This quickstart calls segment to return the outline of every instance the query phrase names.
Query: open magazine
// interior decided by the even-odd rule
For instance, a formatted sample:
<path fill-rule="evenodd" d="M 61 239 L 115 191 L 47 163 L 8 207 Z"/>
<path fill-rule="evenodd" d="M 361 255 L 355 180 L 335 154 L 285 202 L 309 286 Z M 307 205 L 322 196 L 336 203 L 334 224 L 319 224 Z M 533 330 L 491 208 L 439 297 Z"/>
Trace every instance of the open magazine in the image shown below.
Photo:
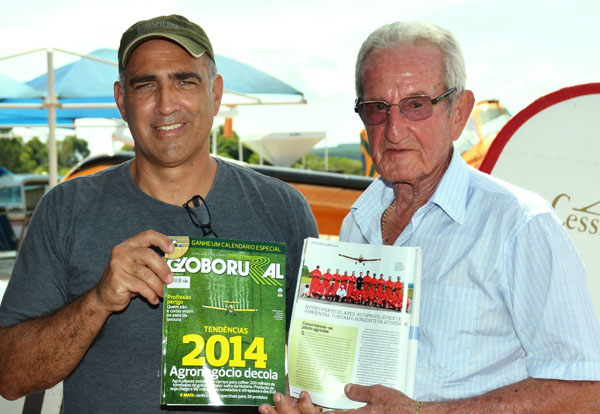
<path fill-rule="evenodd" d="M 344 393 L 344 386 L 348 383 L 366 385 L 381 384 L 398 390 L 409 396 L 413 396 L 418 340 L 419 308 L 422 250 L 417 247 L 400 247 L 349 243 L 309 238 L 305 240 L 288 343 L 288 362 L 290 394 L 297 398 L 303 389 L 309 392 L 314 403 L 323 407 L 338 409 L 357 408 L 365 404 L 349 400 Z"/>
<path fill-rule="evenodd" d="M 165 258 L 174 275 L 174 281 L 165 286 L 163 309 L 163 337 L 161 379 L 161 405 L 212 405 L 255 406 L 267 402 L 272 404 L 272 393 L 285 391 L 285 245 L 276 243 L 189 237 L 172 237 L 176 250 Z"/>

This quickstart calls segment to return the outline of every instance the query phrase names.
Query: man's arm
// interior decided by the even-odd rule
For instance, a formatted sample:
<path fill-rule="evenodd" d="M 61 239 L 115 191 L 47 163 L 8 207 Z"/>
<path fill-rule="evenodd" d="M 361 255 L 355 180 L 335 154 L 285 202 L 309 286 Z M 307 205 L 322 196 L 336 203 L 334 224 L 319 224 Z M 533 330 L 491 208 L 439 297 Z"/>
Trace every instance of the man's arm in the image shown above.
<path fill-rule="evenodd" d="M 476 397 L 444 402 L 423 403 L 420 414 L 537 414 L 596 413 L 600 412 L 600 382 L 588 381 L 568 381 L 530 378 Z M 350 413 L 357 414 L 375 413 L 382 414 L 415 414 L 417 410 L 417 402 L 407 397 L 401 392 L 380 385 L 364 386 L 349 384 L 346 388 L 346 394 L 351 400 L 367 402 L 365 407 L 349 411 L 339 410 L 333 411 L 334 414 Z M 274 395 L 275 407 L 264 404 L 259 407 L 260 414 L 315 414 L 321 411 L 319 407 L 313 405 L 308 393 L 303 392 L 299 401 L 279 393 Z"/>
<path fill-rule="evenodd" d="M 535 414 L 596 413 L 600 412 L 600 381 L 570 381 L 530 378 L 520 382 L 497 389 L 476 397 L 444 402 L 423 403 L 421 414 L 448 414 L 452 413 L 471 414 Z M 374 412 L 381 413 L 415 414 L 417 403 L 398 391 L 379 385 L 366 387 L 358 385 L 346 386 L 346 393 L 350 399 L 367 402 L 365 407 L 351 411 L 357 414 Z M 336 414 L 344 411 L 335 411 Z"/>
<path fill-rule="evenodd" d="M 131 299 L 139 294 L 153 304 L 158 304 L 159 298 L 163 293 L 163 284 L 172 281 L 172 275 L 164 260 L 148 247 L 157 246 L 166 252 L 172 252 L 173 248 L 170 238 L 153 231 L 147 231 L 134 236 L 113 249 L 110 260 L 100 281 L 96 287 L 52 315 L 23 322 L 8 328 L 0 328 L 0 394 L 8 399 L 15 399 L 27 394 L 51 387 L 69 375 L 79 363 L 111 314 L 125 309 Z"/>
<path fill-rule="evenodd" d="M 0 384 L 1 395 L 10 400 L 44 389 L 51 387 L 69 375 L 81 360 L 103 325 L 110 313 L 100 308 L 97 296 L 92 290 L 49 317 L 27 321 L 8 328 L 0 328 Z"/>

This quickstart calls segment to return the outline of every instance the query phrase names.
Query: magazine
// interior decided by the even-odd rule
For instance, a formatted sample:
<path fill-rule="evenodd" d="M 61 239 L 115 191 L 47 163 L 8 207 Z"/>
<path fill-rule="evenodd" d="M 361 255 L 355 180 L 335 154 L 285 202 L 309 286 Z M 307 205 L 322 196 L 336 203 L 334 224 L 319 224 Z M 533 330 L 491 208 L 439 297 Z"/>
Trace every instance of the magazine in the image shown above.
<path fill-rule="evenodd" d="M 174 281 L 165 286 L 163 308 L 163 328 L 161 374 L 161 405 L 211 405 L 256 406 L 266 402 L 272 404 L 272 395 L 276 392 L 285 392 L 285 244 L 209 238 L 171 237 L 175 246 L 175 252 L 164 256 L 174 275 Z"/>
<path fill-rule="evenodd" d="M 414 383 L 418 342 L 419 308 L 422 250 L 417 247 L 400 247 L 349 243 L 309 238 L 305 240 L 288 343 L 289 386 L 291 395 L 297 398 L 302 390 L 308 391 L 314 403 L 323 407 L 337 409 L 360 408 L 364 403 L 352 401 L 344 395 L 344 386 L 348 383 L 367 385 L 379 384 L 399 390 L 412 398 L 414 391 Z"/>

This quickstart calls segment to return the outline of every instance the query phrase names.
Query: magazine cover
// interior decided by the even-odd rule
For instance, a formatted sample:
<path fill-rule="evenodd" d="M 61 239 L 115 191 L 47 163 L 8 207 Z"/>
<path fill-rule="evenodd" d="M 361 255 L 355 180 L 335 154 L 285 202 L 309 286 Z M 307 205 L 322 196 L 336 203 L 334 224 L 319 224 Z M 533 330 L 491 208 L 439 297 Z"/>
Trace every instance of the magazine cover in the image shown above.
<path fill-rule="evenodd" d="M 272 393 L 285 391 L 285 248 L 284 244 L 209 238 L 171 237 L 175 246 L 175 252 L 164 256 L 174 275 L 174 282 L 165 286 L 163 309 L 163 337 L 161 379 L 161 405 L 213 405 L 256 406 L 266 402 L 272 404 Z"/>
<path fill-rule="evenodd" d="M 348 243 L 308 238 L 305 243 L 296 294 L 288 344 L 289 387 L 291 395 L 297 398 L 302 390 L 308 391 L 314 403 L 326 408 L 347 409 L 360 407 L 365 404 L 352 401 L 344 395 L 344 386 L 348 383 L 367 385 L 379 384 L 399 390 L 411 397 L 413 393 L 418 342 L 419 305 L 422 249 L 415 247 L 401 247 Z"/>

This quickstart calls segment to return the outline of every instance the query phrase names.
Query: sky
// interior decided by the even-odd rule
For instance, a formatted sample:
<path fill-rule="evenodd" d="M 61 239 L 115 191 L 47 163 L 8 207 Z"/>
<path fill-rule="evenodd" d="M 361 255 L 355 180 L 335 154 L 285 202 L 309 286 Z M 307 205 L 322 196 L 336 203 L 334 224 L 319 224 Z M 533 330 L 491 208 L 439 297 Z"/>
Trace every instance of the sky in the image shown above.
<path fill-rule="evenodd" d="M 538 98 L 566 86 L 600 81 L 600 49 L 598 45 L 597 19 L 600 14 L 600 3 L 590 0 L 527 0 L 481 1 L 463 0 L 394 1 L 386 0 L 305 0 L 301 1 L 235 0 L 208 1 L 202 0 L 144 1 L 132 0 L 23 0 L 3 3 L 0 30 L 0 57 L 42 48 L 57 48 L 83 54 L 102 48 L 117 49 L 121 35 L 135 21 L 172 13 L 184 15 L 204 28 L 211 40 L 215 53 L 246 63 L 282 80 L 304 93 L 307 105 L 240 107 L 233 127 L 240 136 L 278 132 L 326 131 L 328 145 L 358 142 L 362 125 L 354 110 L 354 65 L 357 52 L 365 38 L 374 30 L 384 24 L 400 20 L 420 20 L 440 25 L 452 31 L 462 47 L 467 69 L 467 87 L 474 91 L 476 100 L 497 99 L 514 115 Z M 0 61 L 0 72 L 22 81 L 30 80 L 45 71 L 45 53 L 37 53 L 27 57 Z M 110 145 L 112 130 L 104 129 L 94 148 Z M 74 60 L 68 55 L 56 53 L 55 67 Z M 77 134 L 86 138 L 87 131 L 81 128 Z"/>

